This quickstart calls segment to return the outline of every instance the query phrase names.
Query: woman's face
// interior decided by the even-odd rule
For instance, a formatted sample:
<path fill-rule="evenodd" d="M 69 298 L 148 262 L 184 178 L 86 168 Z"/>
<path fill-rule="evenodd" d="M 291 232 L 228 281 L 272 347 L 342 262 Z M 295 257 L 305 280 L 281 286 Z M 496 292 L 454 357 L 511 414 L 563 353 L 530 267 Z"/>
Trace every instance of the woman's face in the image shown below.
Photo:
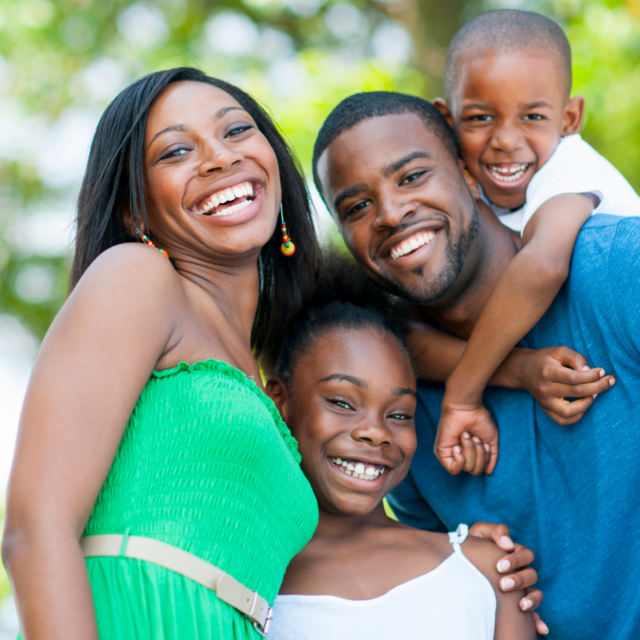
<path fill-rule="evenodd" d="M 280 381 L 269 380 L 267 389 L 278 405 L 298 444 L 302 459 L 302 468 L 312 486 L 320 506 L 325 511 L 342 516 L 358 516 L 370 513 L 380 502 L 406 475 L 416 446 L 414 419 L 416 404 L 416 380 L 412 365 L 406 352 L 392 336 L 374 329 L 346 330 L 329 330 L 317 340 L 309 352 L 299 358 L 287 389 Z"/>
<path fill-rule="evenodd" d="M 254 259 L 273 234 L 281 199 L 279 171 L 274 151 L 249 114 L 228 93 L 208 84 L 188 81 L 171 84 L 152 105 L 148 118 L 144 143 L 145 191 L 151 232 L 157 245 L 166 250 L 172 258 L 200 256 L 209 258 L 213 255 L 224 262 L 234 263 L 247 258 Z"/>

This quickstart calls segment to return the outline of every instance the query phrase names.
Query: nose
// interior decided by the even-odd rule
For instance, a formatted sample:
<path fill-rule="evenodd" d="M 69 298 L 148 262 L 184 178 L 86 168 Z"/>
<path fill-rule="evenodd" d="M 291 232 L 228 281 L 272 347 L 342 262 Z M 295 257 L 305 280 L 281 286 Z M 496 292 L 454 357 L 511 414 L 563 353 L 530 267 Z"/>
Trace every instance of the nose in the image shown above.
<path fill-rule="evenodd" d="M 518 149 L 522 146 L 522 137 L 517 128 L 510 123 L 505 123 L 495 131 L 491 141 L 493 147 L 498 150 L 506 152 L 512 152 Z"/>
<path fill-rule="evenodd" d="M 403 202 L 402 196 L 394 194 L 390 194 L 380 200 L 376 217 L 373 223 L 373 228 L 377 231 L 398 227 L 407 217 L 412 215 L 416 211 L 416 207 L 415 203 L 409 202 Z"/>
<path fill-rule="evenodd" d="M 203 151 L 203 156 L 199 168 L 199 176 L 204 177 L 216 171 L 223 171 L 227 170 L 235 164 L 241 163 L 243 159 L 243 155 L 237 151 L 232 149 L 222 141 L 216 140 L 206 145 Z"/>
<path fill-rule="evenodd" d="M 351 434 L 352 439 L 364 443 L 377 447 L 386 446 L 392 444 L 392 438 L 384 423 L 379 419 L 371 417 L 365 417 L 353 430 Z"/>

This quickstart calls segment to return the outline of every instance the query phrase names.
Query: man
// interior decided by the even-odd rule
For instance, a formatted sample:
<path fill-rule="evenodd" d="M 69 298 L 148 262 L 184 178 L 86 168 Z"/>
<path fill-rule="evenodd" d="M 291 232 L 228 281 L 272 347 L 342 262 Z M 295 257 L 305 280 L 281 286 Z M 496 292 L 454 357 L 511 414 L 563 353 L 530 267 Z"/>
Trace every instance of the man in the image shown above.
<path fill-rule="evenodd" d="M 508 522 L 515 537 L 536 550 L 541 587 L 547 597 L 544 614 L 554 638 L 614 638 L 624 640 L 640 637 L 640 593 L 634 586 L 635 563 L 640 554 L 638 535 L 640 486 L 640 443 L 635 432 L 640 424 L 634 400 L 640 386 L 640 219 L 598 215 L 587 222 L 577 239 L 570 275 L 550 309 L 523 341 L 523 346 L 536 349 L 564 344 L 583 354 L 589 362 L 616 374 L 617 385 L 600 396 L 578 424 L 561 427 L 550 419 L 526 391 L 489 388 L 484 401 L 500 431 L 500 454 L 494 474 L 475 477 L 465 473 L 453 478 L 438 461 L 433 452 L 444 385 L 421 382 L 416 422 L 419 444 L 409 476 L 390 499 L 399 519 L 424 529 L 447 530 L 461 522 L 483 520 Z M 519 249 L 513 235 L 481 201 L 477 185 L 459 162 L 454 136 L 438 112 L 426 101 L 398 94 L 374 93 L 352 96 L 335 108 L 321 129 L 314 153 L 314 179 L 357 262 L 378 284 L 409 301 L 451 333 L 463 339 L 469 335 L 498 277 Z"/>

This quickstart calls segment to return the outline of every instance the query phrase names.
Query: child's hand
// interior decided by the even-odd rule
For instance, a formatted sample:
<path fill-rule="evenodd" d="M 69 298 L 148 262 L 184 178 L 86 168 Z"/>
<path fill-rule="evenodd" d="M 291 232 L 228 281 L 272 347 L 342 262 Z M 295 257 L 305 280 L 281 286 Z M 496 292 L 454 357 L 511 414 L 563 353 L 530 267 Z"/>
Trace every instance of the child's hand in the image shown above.
<path fill-rule="evenodd" d="M 479 475 L 484 472 L 488 474 L 492 473 L 497 463 L 499 435 L 498 429 L 484 406 L 454 406 L 446 404 L 446 398 L 443 404 L 435 445 L 435 454 L 443 466 L 454 476 L 464 470 L 474 475 Z"/>
<path fill-rule="evenodd" d="M 597 394 L 607 391 L 615 384 L 615 379 L 600 368 L 590 368 L 582 355 L 564 346 L 531 350 L 527 350 L 523 364 L 523 387 L 530 392 L 545 413 L 560 425 L 570 425 L 576 423 L 583 417 L 585 412 L 593 403 Z M 580 398 L 570 402 L 565 398 Z"/>

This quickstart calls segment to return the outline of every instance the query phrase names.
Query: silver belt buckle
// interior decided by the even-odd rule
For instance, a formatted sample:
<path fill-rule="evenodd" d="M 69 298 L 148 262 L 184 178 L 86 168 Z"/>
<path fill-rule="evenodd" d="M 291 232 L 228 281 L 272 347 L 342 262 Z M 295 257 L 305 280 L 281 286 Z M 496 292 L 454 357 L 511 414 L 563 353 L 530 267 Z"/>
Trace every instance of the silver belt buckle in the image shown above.
<path fill-rule="evenodd" d="M 268 609 L 266 618 L 263 628 L 257 621 L 253 621 L 253 625 L 257 632 L 263 637 L 267 635 L 269 631 L 272 618 L 273 617 L 272 608 L 267 604 Z"/>

